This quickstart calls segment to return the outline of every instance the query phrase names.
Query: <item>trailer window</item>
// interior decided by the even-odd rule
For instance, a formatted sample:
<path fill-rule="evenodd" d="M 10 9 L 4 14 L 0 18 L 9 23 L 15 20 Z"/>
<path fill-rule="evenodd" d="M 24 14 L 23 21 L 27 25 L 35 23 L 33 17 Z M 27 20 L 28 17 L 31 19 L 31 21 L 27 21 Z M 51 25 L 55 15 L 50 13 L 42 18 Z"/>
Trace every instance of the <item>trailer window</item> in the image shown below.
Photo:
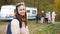
<path fill-rule="evenodd" d="M 27 10 L 27 13 L 30 13 L 30 10 Z"/>
<path fill-rule="evenodd" d="M 36 10 L 32 10 L 32 14 L 36 14 Z"/>

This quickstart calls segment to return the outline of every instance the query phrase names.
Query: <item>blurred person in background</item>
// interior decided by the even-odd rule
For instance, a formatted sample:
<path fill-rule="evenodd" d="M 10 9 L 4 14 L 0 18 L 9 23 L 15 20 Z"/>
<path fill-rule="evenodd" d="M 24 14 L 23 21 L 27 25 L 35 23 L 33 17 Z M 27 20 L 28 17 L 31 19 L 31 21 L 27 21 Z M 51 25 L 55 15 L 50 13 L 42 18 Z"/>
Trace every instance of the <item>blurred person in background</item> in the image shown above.
<path fill-rule="evenodd" d="M 54 10 L 52 13 L 52 22 L 54 25 L 55 21 L 56 14 Z"/>
<path fill-rule="evenodd" d="M 36 23 L 38 23 L 38 13 L 36 16 Z"/>
<path fill-rule="evenodd" d="M 45 14 L 45 23 L 48 24 L 48 18 L 49 14 L 48 16 L 48 10 Z"/>
<path fill-rule="evenodd" d="M 51 21 L 51 14 L 49 10 L 48 15 L 48 23 L 52 22 Z"/>
<path fill-rule="evenodd" d="M 41 23 L 44 23 L 44 12 L 43 10 L 40 14 Z"/>

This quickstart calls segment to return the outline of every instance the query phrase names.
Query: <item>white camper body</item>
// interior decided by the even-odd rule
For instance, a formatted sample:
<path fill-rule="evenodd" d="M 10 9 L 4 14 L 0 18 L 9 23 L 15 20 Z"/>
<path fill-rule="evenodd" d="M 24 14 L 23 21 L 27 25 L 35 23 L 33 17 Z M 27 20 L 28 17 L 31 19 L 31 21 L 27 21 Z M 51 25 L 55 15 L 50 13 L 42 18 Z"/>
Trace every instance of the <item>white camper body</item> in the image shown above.
<path fill-rule="evenodd" d="M 36 19 L 37 12 L 37 8 L 27 7 L 26 6 L 27 14 L 27 18 L 30 19 Z"/>
<path fill-rule="evenodd" d="M 13 19 L 13 17 L 15 6 L 11 5 L 4 5 L 6 6 L 2 6 L 1 9 L 1 14 L 0 12 L 1 15 L 0 20 L 9 20 Z"/>
<path fill-rule="evenodd" d="M 12 20 L 13 18 L 14 12 L 14 8 L 15 10 L 16 6 L 10 5 L 6 5 L 4 6 L 1 7 L 0 17 L 1 15 L 0 20 Z M 30 19 L 36 19 L 37 12 L 37 8 L 27 7 L 26 6 L 27 14 L 27 18 Z"/>

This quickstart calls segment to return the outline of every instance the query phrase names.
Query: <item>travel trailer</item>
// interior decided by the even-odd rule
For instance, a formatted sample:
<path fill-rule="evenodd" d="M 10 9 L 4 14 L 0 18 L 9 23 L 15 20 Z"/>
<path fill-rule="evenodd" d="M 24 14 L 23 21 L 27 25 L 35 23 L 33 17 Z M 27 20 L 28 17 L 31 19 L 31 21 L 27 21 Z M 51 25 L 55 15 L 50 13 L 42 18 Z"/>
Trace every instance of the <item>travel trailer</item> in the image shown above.
<path fill-rule="evenodd" d="M 0 18 L 0 20 L 12 20 L 13 19 L 14 11 L 16 7 L 17 6 L 11 5 L 5 5 L 1 7 Z M 30 19 L 36 19 L 37 12 L 37 8 L 30 7 L 26 7 L 27 13 L 27 18 Z"/>

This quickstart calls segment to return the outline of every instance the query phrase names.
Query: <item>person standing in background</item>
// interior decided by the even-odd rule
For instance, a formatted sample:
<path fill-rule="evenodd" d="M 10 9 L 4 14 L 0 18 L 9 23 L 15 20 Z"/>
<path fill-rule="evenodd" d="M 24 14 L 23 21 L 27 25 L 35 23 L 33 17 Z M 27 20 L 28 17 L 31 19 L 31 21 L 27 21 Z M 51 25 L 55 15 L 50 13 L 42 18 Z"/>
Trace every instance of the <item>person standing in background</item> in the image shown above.
<path fill-rule="evenodd" d="M 40 14 L 41 23 L 45 22 L 44 21 L 44 12 L 43 10 Z"/>
<path fill-rule="evenodd" d="M 45 21 L 47 25 L 48 23 L 48 10 L 45 14 Z"/>
<path fill-rule="evenodd" d="M 36 16 L 36 23 L 38 23 L 38 13 Z"/>
<path fill-rule="evenodd" d="M 48 23 L 52 22 L 51 21 L 51 15 L 49 10 L 48 15 Z"/>
<path fill-rule="evenodd" d="M 56 14 L 54 10 L 52 13 L 52 21 L 53 25 L 55 22 L 55 18 Z"/>

